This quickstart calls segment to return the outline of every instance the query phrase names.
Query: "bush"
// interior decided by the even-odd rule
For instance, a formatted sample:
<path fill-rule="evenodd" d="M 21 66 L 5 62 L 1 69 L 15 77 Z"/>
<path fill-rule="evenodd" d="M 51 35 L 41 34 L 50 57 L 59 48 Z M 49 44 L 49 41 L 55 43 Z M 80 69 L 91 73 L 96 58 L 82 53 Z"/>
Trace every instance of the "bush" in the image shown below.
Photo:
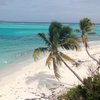
<path fill-rule="evenodd" d="M 92 76 L 94 77 L 89 77 L 86 79 L 84 79 L 85 86 L 79 85 L 73 88 L 72 88 L 67 92 L 58 97 L 58 100 L 100 100 L 100 75 L 99 74 L 97 75 Z"/>

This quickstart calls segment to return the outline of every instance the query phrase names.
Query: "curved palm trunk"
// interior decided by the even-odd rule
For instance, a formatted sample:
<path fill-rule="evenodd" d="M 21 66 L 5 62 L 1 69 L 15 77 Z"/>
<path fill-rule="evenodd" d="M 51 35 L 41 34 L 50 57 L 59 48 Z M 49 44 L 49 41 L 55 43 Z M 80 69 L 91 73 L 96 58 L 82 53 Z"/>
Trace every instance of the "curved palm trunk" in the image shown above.
<path fill-rule="evenodd" d="M 86 88 L 86 90 L 87 88 L 89 92 L 93 95 L 94 95 L 94 92 L 90 90 L 90 89 L 87 84 L 85 84 L 83 80 L 76 74 L 78 73 L 76 73 L 66 64 L 64 60 L 60 57 L 60 58 L 62 61 L 71 72 L 76 76 L 79 80 Z"/>
<path fill-rule="evenodd" d="M 94 58 L 89 52 L 86 46 L 85 49 L 89 57 L 91 58 L 99 64 L 100 64 L 99 61 Z"/>
<path fill-rule="evenodd" d="M 86 45 L 84 45 L 86 51 L 89 57 L 93 59 L 95 61 L 100 65 L 100 62 L 97 60 L 92 56 L 91 55 L 88 50 Z M 85 34 L 82 30 L 82 35 L 86 35 Z M 87 43 L 87 42 L 86 41 L 86 43 Z M 84 43 L 83 42 L 83 44 L 84 44 Z"/>
<path fill-rule="evenodd" d="M 59 56 L 61 60 L 72 73 L 77 77 L 82 84 L 84 84 L 83 80 L 77 75 L 78 74 L 74 72 L 66 63 L 63 59 Z"/>
<path fill-rule="evenodd" d="M 87 46 L 88 46 L 86 41 L 86 44 L 84 46 L 87 53 L 90 58 L 97 62 L 98 66 L 99 65 L 97 69 L 96 70 L 96 71 L 99 70 L 100 66 L 100 62 L 91 55 L 88 50 Z M 85 34 L 82 30 L 82 35 L 86 35 Z M 83 44 L 84 44 L 84 43 L 83 42 Z"/>
<path fill-rule="evenodd" d="M 97 68 L 94 72 L 97 72 L 95 71 L 99 72 L 100 66 L 100 62 L 97 60 L 92 56 L 91 55 L 86 47 L 85 48 L 87 53 L 89 57 L 95 61 L 96 61 L 99 66 Z"/>

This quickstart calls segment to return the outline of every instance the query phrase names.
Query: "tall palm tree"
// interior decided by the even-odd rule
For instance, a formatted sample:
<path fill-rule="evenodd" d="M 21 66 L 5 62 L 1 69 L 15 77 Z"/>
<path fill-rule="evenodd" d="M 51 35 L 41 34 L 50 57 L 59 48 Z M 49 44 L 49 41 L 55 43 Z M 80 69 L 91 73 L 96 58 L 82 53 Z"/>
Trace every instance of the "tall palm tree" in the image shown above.
<path fill-rule="evenodd" d="M 68 61 L 74 64 L 77 64 L 74 60 L 67 55 L 66 55 L 62 52 L 59 50 L 59 46 L 60 47 L 67 49 L 76 49 L 74 48 L 78 49 L 79 47 L 78 39 L 73 35 L 72 34 L 72 29 L 68 26 L 64 26 L 60 23 L 56 22 L 52 22 L 49 28 L 49 33 L 47 37 L 44 33 L 38 33 L 38 36 L 45 42 L 46 46 L 47 47 L 42 47 L 35 49 L 33 54 L 34 60 L 36 60 L 41 56 L 39 56 L 42 52 L 42 54 L 46 52 L 49 52 L 49 55 L 46 61 L 46 65 L 50 68 L 51 63 L 52 61 L 54 72 L 54 73 L 57 79 L 61 78 L 60 77 L 58 69 L 60 68 L 57 66 L 61 66 L 62 63 L 64 63 L 69 70 L 77 77 L 80 81 L 81 82 L 83 83 L 82 79 L 77 75 L 78 74 L 74 72 L 65 61 Z"/>
<path fill-rule="evenodd" d="M 95 28 L 94 24 L 91 20 L 87 18 L 84 18 L 80 20 L 80 29 L 78 30 L 77 31 L 81 33 L 82 41 L 85 47 L 85 49 L 90 58 L 91 58 L 95 61 L 100 65 L 100 62 L 91 55 L 88 50 L 88 43 L 86 34 L 92 34 L 91 31 Z"/>

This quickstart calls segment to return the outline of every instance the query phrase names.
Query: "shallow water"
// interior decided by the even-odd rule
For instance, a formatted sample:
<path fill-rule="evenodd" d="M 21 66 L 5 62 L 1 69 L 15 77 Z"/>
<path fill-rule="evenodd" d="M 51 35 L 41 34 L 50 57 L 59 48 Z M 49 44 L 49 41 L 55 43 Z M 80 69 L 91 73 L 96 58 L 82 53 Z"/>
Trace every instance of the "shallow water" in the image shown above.
<path fill-rule="evenodd" d="M 21 59 L 23 60 L 28 59 L 28 57 L 32 58 L 32 53 L 35 48 L 45 45 L 44 44 L 37 36 L 37 33 L 41 32 L 48 33 L 48 31 L 49 23 L 0 23 L 0 68 L 2 68 L 7 67 L 5 66 L 11 63 L 13 63 Z M 96 29 L 93 31 L 97 33 L 98 34 L 94 37 L 95 36 L 90 36 L 90 40 L 99 40 L 100 38 L 100 25 L 96 25 Z M 69 24 L 70 26 L 74 28 L 74 29 L 79 28 L 78 24 Z M 76 34 L 79 35 L 79 34 L 80 33 Z"/>

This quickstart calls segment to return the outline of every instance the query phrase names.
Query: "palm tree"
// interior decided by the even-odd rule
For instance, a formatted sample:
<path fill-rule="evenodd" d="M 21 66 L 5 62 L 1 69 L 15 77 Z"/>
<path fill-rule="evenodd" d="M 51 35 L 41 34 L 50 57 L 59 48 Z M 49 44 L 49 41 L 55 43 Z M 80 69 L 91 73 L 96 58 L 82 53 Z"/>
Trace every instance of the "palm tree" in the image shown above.
<path fill-rule="evenodd" d="M 99 64 L 100 66 L 100 62 L 91 55 L 88 50 L 88 45 L 87 38 L 86 34 L 92 34 L 91 31 L 95 28 L 94 24 L 91 20 L 87 18 L 84 18 L 80 20 L 80 29 L 76 31 L 81 33 L 82 41 L 85 47 L 85 49 L 89 57 L 93 59 L 93 60 L 97 62 L 97 64 Z"/>
<path fill-rule="evenodd" d="M 35 49 L 33 54 L 34 60 L 36 60 L 41 56 L 39 56 L 42 52 L 42 54 L 46 52 L 49 52 L 49 56 L 48 56 L 46 61 L 46 65 L 50 68 L 51 63 L 52 61 L 54 72 L 54 73 L 57 79 L 61 78 L 60 77 L 58 69 L 60 68 L 57 66 L 61 66 L 62 63 L 64 63 L 69 70 L 77 77 L 80 81 L 81 82 L 83 83 L 82 79 L 77 75 L 78 74 L 74 72 L 65 61 L 65 60 L 70 62 L 74 64 L 77 64 L 74 60 L 67 55 L 66 55 L 59 50 L 59 46 L 60 47 L 67 49 L 76 49 L 74 48 L 78 49 L 79 47 L 78 39 L 73 35 L 72 34 L 72 29 L 68 26 L 64 26 L 60 23 L 56 22 L 52 22 L 49 28 L 49 33 L 47 37 L 44 33 L 38 33 L 38 36 L 45 42 L 46 46 L 47 47 L 42 47 Z"/>

